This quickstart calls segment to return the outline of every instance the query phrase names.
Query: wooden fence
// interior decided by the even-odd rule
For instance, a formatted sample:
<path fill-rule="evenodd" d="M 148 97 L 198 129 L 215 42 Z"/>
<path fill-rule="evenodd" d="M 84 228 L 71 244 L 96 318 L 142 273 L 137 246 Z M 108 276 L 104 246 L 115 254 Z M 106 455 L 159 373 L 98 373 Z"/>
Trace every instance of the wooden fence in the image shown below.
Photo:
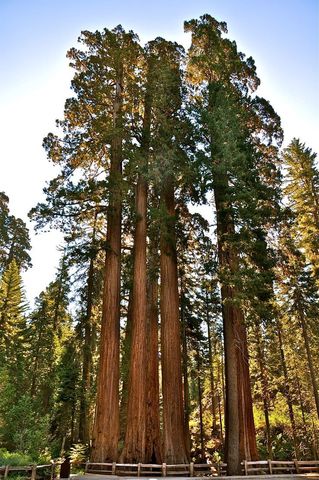
<path fill-rule="evenodd" d="M 140 463 L 136 464 L 110 463 L 93 463 L 89 461 L 80 465 L 85 465 L 85 473 L 91 473 L 105 475 L 148 477 L 210 477 L 226 476 L 227 466 L 225 463 L 206 464 L 198 464 L 194 463 L 186 464 L 169 465 L 165 463 L 161 464 L 146 464 Z M 299 461 L 280 461 L 267 460 L 263 461 L 244 461 L 242 464 L 242 473 L 244 476 L 253 475 L 257 476 L 270 475 L 293 474 L 307 474 L 305 473 L 318 474 L 315 478 L 319 478 L 319 461 L 315 460 Z M 35 480 L 41 476 L 41 471 L 48 470 L 47 477 L 50 476 L 50 480 L 55 480 L 57 476 L 57 468 L 61 465 L 62 461 L 51 461 L 51 464 L 41 465 L 15 466 L 0 466 L 0 475 L 4 480 L 8 480 L 9 473 L 21 472 L 25 472 L 31 480 Z M 71 465 L 79 465 L 79 462 L 71 462 Z"/>
<path fill-rule="evenodd" d="M 315 460 L 299 461 L 300 460 L 288 461 L 280 461 L 269 460 L 265 461 L 243 461 L 244 473 L 246 475 L 270 475 L 277 474 L 275 475 L 288 474 L 319 473 L 319 461 Z"/>
<path fill-rule="evenodd" d="M 85 473 L 91 473 L 107 475 L 128 476 L 152 476 L 174 477 L 181 476 L 197 477 L 204 476 L 217 477 L 226 475 L 227 469 L 227 464 L 223 463 L 209 464 L 198 464 L 194 463 L 174 465 L 162 464 L 145 464 L 97 463 L 87 462 L 85 468 Z M 264 475 L 269 475 L 315 473 L 319 473 L 319 461 L 296 461 L 279 461 L 268 460 L 264 461 L 244 461 L 242 464 L 242 475 L 253 475 L 259 476 Z"/>
<path fill-rule="evenodd" d="M 50 464 L 40 465 L 16 466 L 4 465 L 6 466 L 0 466 L 0 474 L 4 480 L 7 480 L 9 473 L 15 473 L 26 472 L 27 476 L 29 474 L 31 480 L 36 480 L 37 476 L 37 472 L 44 470 L 49 470 L 50 474 L 50 479 L 53 480 L 56 478 L 56 468 L 60 463 L 52 461 Z"/>
<path fill-rule="evenodd" d="M 170 465 L 165 463 L 159 464 L 146 464 L 140 463 L 136 464 L 110 463 L 97 463 L 87 462 L 85 468 L 85 473 L 91 473 L 107 475 L 128 476 L 139 476 L 156 477 L 161 476 L 166 477 L 205 476 L 218 476 L 226 474 L 226 464 L 222 463 L 216 464 L 197 464 L 193 463 L 187 464 L 180 464 Z"/>

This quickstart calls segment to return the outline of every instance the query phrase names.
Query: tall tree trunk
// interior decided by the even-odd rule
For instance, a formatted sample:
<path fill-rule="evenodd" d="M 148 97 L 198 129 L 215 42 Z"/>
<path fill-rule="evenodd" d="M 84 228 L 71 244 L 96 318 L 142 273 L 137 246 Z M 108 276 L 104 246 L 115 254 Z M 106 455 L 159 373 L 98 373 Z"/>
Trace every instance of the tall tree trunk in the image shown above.
<path fill-rule="evenodd" d="M 261 377 L 262 394 L 264 414 L 265 419 L 266 433 L 267 442 L 268 458 L 271 459 L 273 458 L 272 451 L 271 436 L 269 414 L 269 393 L 267 373 L 263 347 L 260 339 L 262 335 L 261 329 L 259 324 L 256 320 L 255 327 L 255 336 L 257 344 L 257 359 Z"/>
<path fill-rule="evenodd" d="M 96 238 L 96 232 L 97 212 L 95 212 L 94 222 L 93 226 L 91 246 L 91 253 L 87 280 L 86 311 L 84 321 L 84 344 L 83 351 L 82 374 L 82 378 L 80 398 L 79 431 L 79 440 L 84 444 L 89 444 L 90 438 L 90 406 L 91 384 L 93 350 L 93 344 L 94 340 L 93 336 L 92 321 L 93 296 L 94 290 L 94 260 L 95 256 L 94 251 Z"/>
<path fill-rule="evenodd" d="M 238 260 L 236 252 L 230 243 L 228 237 L 234 234 L 234 226 L 229 206 L 226 199 L 227 179 L 221 173 L 218 178 L 214 178 L 214 191 L 217 219 L 218 256 L 220 269 L 222 273 L 221 280 L 221 290 L 224 331 L 225 358 L 226 394 L 226 461 L 229 475 L 241 474 L 241 461 L 254 459 L 258 458 L 252 404 L 248 357 L 247 337 L 243 314 L 237 302 L 237 293 L 234 287 L 228 284 L 224 277 L 225 271 L 235 274 L 238 270 Z"/>
<path fill-rule="evenodd" d="M 147 367 L 147 413 L 146 436 L 146 455 L 147 461 L 158 464 L 162 463 L 162 441 L 160 427 L 159 392 L 159 345 L 158 332 L 159 328 L 158 321 L 158 266 L 157 262 L 158 250 L 158 243 L 157 239 L 151 239 L 152 243 L 150 250 L 150 257 L 148 277 L 148 326 L 147 359 L 146 363 Z"/>
<path fill-rule="evenodd" d="M 289 383 L 289 379 L 288 372 L 284 350 L 282 336 L 282 326 L 278 317 L 276 323 L 279 345 L 282 368 L 284 375 L 284 383 L 285 381 L 284 389 L 284 393 L 288 409 L 289 417 L 292 430 L 294 447 L 295 452 L 295 456 L 298 460 L 299 454 L 297 435 L 297 432 L 294 413 L 292 400 Z"/>
<path fill-rule="evenodd" d="M 225 377 L 225 370 L 224 366 L 226 362 L 225 361 L 225 356 L 223 350 L 221 352 L 220 364 L 221 370 L 220 374 L 221 378 L 221 395 L 223 408 L 224 418 L 224 424 L 225 426 L 226 420 L 225 422 L 226 414 L 226 396 Z M 224 433 L 226 434 L 225 430 L 227 429 L 224 427 Z"/>
<path fill-rule="evenodd" d="M 198 357 L 197 358 L 197 378 L 198 394 L 199 416 L 200 439 L 200 449 L 201 461 L 204 462 L 205 460 L 205 446 L 204 433 L 203 418 L 203 414 L 202 387 L 200 373 L 202 369 L 202 366 L 200 362 L 199 352 L 197 352 Z"/>
<path fill-rule="evenodd" d="M 126 429 L 127 419 L 128 392 L 129 374 L 129 368 L 131 352 L 132 338 L 132 286 L 130 286 L 128 304 L 127 314 L 127 318 L 125 330 L 125 336 L 123 344 L 122 352 L 121 367 L 121 377 L 122 385 L 120 405 L 120 441 L 124 442 Z"/>
<path fill-rule="evenodd" d="M 134 247 L 133 283 L 132 304 L 132 336 L 129 379 L 128 398 L 127 422 L 124 448 L 121 457 L 123 461 L 132 462 L 146 462 L 146 432 L 147 412 L 146 408 L 147 402 L 148 382 L 147 370 L 145 366 L 147 358 L 147 336 L 148 330 L 147 313 L 147 262 L 146 258 L 147 240 L 147 210 L 148 188 L 145 176 L 148 166 L 150 143 L 152 96 L 150 77 L 149 72 L 144 104 L 144 113 L 141 146 L 141 157 L 136 192 L 136 221 Z"/>
<path fill-rule="evenodd" d="M 313 447 L 314 459 L 317 460 L 318 458 L 318 448 L 317 437 L 317 433 L 314 422 L 313 418 L 311 419 L 312 423 L 312 431 L 313 443 Z"/>
<path fill-rule="evenodd" d="M 300 297 L 297 301 L 297 306 L 298 316 L 300 321 L 307 357 L 311 380 L 314 396 L 317 414 L 318 419 L 319 421 L 319 393 L 315 370 L 313 362 L 312 353 L 310 347 L 309 337 L 307 324 L 304 316 L 304 312 L 302 307 Z"/>
<path fill-rule="evenodd" d="M 136 462 L 146 462 L 146 394 L 147 390 L 146 383 L 147 378 L 145 366 L 146 354 L 147 318 L 147 282 L 146 259 L 146 223 L 147 201 L 147 187 L 146 183 L 140 175 L 137 182 L 136 200 L 136 215 L 137 219 L 134 244 L 134 259 L 133 282 L 132 307 L 132 337 L 128 394 L 127 422 L 124 448 L 121 457 L 122 461 L 127 463 Z"/>
<path fill-rule="evenodd" d="M 187 454 L 190 455 L 191 447 L 191 441 L 189 428 L 190 412 L 189 388 L 188 371 L 188 363 L 187 340 L 187 334 L 185 314 L 184 309 L 185 311 L 185 298 L 183 280 L 183 276 L 182 269 L 180 269 L 180 286 L 181 308 L 181 323 L 182 345 L 182 363 L 183 385 L 183 392 L 184 408 L 185 442 L 187 449 Z"/>
<path fill-rule="evenodd" d="M 295 381 L 296 380 L 300 406 L 302 417 L 303 425 L 303 429 L 305 433 L 306 434 L 308 430 L 308 427 L 305 414 L 305 407 L 303 399 L 300 381 L 298 376 L 296 373 L 295 377 Z M 295 372 L 298 372 L 298 368 L 294 358 L 294 366 Z"/>
<path fill-rule="evenodd" d="M 210 381 L 211 406 L 212 414 L 212 434 L 214 437 L 217 433 L 218 435 L 217 426 L 216 400 L 216 391 L 214 373 L 213 360 L 214 362 L 213 354 L 211 334 L 211 330 L 209 314 L 208 296 L 206 290 L 206 320 L 208 340 L 209 365 Z"/>
<path fill-rule="evenodd" d="M 162 227 L 160 240 L 161 252 L 160 258 L 161 280 L 160 302 L 161 314 L 161 348 L 162 370 L 164 449 L 164 461 L 169 464 L 188 463 L 187 446 L 185 442 L 184 414 L 183 409 L 183 395 L 181 361 L 181 336 L 179 314 L 179 308 L 175 230 L 175 212 L 174 187 L 172 183 L 168 183 L 161 197 L 161 202 L 167 217 Z"/>
<path fill-rule="evenodd" d="M 217 372 L 217 396 L 218 414 L 219 418 L 220 438 L 223 444 L 224 443 L 223 424 L 223 422 L 222 413 L 224 405 L 223 396 L 223 380 L 222 375 L 223 377 L 223 371 L 221 371 L 221 366 L 218 357 Z"/>
<path fill-rule="evenodd" d="M 97 400 L 92 442 L 92 461 L 97 462 L 116 461 L 118 453 L 119 425 L 119 355 L 120 333 L 120 281 L 121 259 L 121 211 L 122 207 L 121 192 L 122 164 L 122 138 L 121 133 L 116 133 L 111 141 L 111 157 L 109 191 L 109 205 L 107 219 L 107 246 L 105 264 L 102 326 L 100 340 L 100 357 L 97 384 Z M 116 92 L 114 106 L 114 128 L 121 132 L 122 80 L 121 73 L 116 83 Z"/>

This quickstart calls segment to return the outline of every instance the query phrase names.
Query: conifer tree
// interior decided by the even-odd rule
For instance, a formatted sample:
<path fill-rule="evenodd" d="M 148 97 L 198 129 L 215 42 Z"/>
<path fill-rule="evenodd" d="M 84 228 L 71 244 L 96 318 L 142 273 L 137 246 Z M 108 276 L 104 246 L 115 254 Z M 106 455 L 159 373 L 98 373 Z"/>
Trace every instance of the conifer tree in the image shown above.
<path fill-rule="evenodd" d="M 181 337 L 181 329 L 179 307 L 177 259 L 175 226 L 176 222 L 176 190 L 180 185 L 176 180 L 178 171 L 182 171 L 180 167 L 188 161 L 183 146 L 187 140 L 187 126 L 181 115 L 182 95 L 181 61 L 183 54 L 183 49 L 179 45 L 160 39 L 157 53 L 161 68 L 157 76 L 155 128 L 153 148 L 154 152 L 154 163 L 152 167 L 159 175 L 155 186 L 160 193 L 161 228 L 160 233 L 160 300 L 161 322 L 161 352 L 163 407 L 163 457 L 166 463 L 187 463 L 189 455 L 184 423 L 181 353 L 180 341 Z"/>
<path fill-rule="evenodd" d="M 121 227 L 122 189 L 121 182 L 123 155 L 124 124 L 126 100 L 130 98 L 130 88 L 134 88 L 134 76 L 137 72 L 136 64 L 139 54 L 139 49 L 135 35 L 131 32 L 127 33 L 119 27 L 112 32 L 104 31 L 104 38 L 99 35 L 88 37 L 94 42 L 89 46 L 96 47 L 103 65 L 108 66 L 108 75 L 114 87 L 114 92 L 111 98 L 112 126 L 110 140 L 110 165 L 109 188 L 109 201 L 107 221 L 107 248 L 106 252 L 102 324 L 100 344 L 100 360 L 97 384 L 97 401 L 93 437 L 92 459 L 97 461 L 116 460 L 118 453 L 119 427 L 119 345 L 120 299 L 121 243 Z M 102 38 L 102 52 L 99 43 Z M 100 82 L 100 78 L 94 78 Z"/>
<path fill-rule="evenodd" d="M 121 217 L 123 184 L 122 179 L 122 162 L 129 155 L 132 136 L 128 127 L 134 118 L 135 94 L 138 84 L 138 59 L 141 51 L 133 32 L 126 33 L 119 25 L 113 31 L 106 29 L 102 32 L 83 32 L 79 40 L 82 44 L 82 49 L 73 48 L 67 54 L 75 71 L 72 86 L 76 96 L 66 101 L 64 118 L 59 124 L 64 134 L 63 138 L 50 134 L 46 137 L 44 144 L 52 161 L 61 165 L 62 173 L 54 182 L 58 185 L 62 183 L 62 196 L 64 178 L 69 178 L 73 173 L 80 172 L 85 175 L 84 190 L 87 191 L 97 183 L 101 188 L 97 195 L 94 187 L 92 194 L 100 200 L 107 200 L 107 236 L 105 245 L 106 257 L 103 304 L 103 315 L 100 345 L 100 365 L 97 386 L 97 403 L 93 436 L 92 458 L 99 461 L 112 460 L 117 459 L 117 447 L 119 432 L 119 371 L 120 289 Z M 80 215 L 81 211 L 81 198 L 77 197 Z M 125 149 L 122 148 L 125 139 Z M 85 201 L 90 202 L 88 196 Z"/>
<path fill-rule="evenodd" d="M 226 456 L 229 474 L 240 473 L 242 459 L 256 458 L 257 452 L 249 377 L 247 340 L 243 310 L 240 306 L 242 268 L 239 251 L 244 249 L 251 256 L 251 245 L 258 241 L 260 229 L 266 223 L 267 215 L 274 216 L 274 207 L 269 207 L 276 198 L 276 169 L 275 164 L 277 149 L 271 145 L 272 139 L 280 142 L 281 134 L 278 117 L 266 101 L 257 97 L 251 99 L 249 95 L 259 84 L 253 59 L 247 58 L 237 50 L 236 44 L 221 36 L 227 32 L 226 24 L 206 15 L 197 20 L 185 21 L 185 30 L 192 32 L 192 42 L 189 52 L 188 77 L 192 87 L 193 116 L 198 120 L 201 141 L 206 145 L 205 153 L 200 148 L 199 157 L 210 173 L 208 178 L 213 190 L 216 210 L 218 252 L 224 327 L 226 375 Z M 264 199 L 258 206 L 256 197 Z M 264 139 L 260 141 L 262 132 Z"/>
<path fill-rule="evenodd" d="M 304 250 L 306 258 L 310 264 L 314 275 L 317 281 L 319 277 L 319 176 L 319 172 L 316 163 L 316 155 L 312 150 L 301 143 L 299 139 L 294 138 L 284 151 L 283 159 L 286 169 L 284 193 L 287 195 L 290 207 L 295 215 L 295 223 L 293 230 L 297 246 Z"/>
<path fill-rule="evenodd" d="M 312 349 L 313 337 L 316 337 L 316 333 L 312 326 L 317 314 L 319 306 L 318 292 L 316 287 L 315 280 L 311 275 L 305 257 L 296 246 L 297 241 L 288 235 L 288 229 L 294 229 L 294 215 L 282 229 L 281 238 L 281 261 L 279 265 L 278 273 L 280 280 L 279 291 L 284 302 L 287 313 L 291 319 L 296 321 L 296 325 L 301 331 L 301 336 L 303 340 L 309 374 L 311 382 L 314 400 L 318 419 L 319 419 L 319 397 L 318 380 L 314 364 Z M 313 332 L 311 336 L 310 332 Z"/>
<path fill-rule="evenodd" d="M 10 215 L 9 208 L 9 199 L 4 192 L 0 192 L 0 272 L 3 272 L 13 259 L 14 259 L 18 266 L 25 269 L 31 266 L 31 259 L 28 252 L 31 248 L 29 234 L 27 227 L 23 220 L 12 215 Z"/>
<path fill-rule="evenodd" d="M 133 259 L 133 281 L 130 302 L 130 340 L 131 344 L 130 351 L 127 406 L 126 431 L 123 451 L 121 455 L 122 460 L 128 462 L 142 462 L 151 461 L 151 457 L 146 459 L 147 443 L 146 433 L 147 423 L 147 402 L 148 378 L 147 371 L 144 367 L 147 362 L 147 346 L 148 342 L 147 315 L 147 213 L 148 188 L 147 175 L 149 162 L 151 126 L 152 120 L 151 115 L 154 91 L 154 70 L 152 52 L 145 52 L 145 75 L 143 115 L 140 138 L 140 150 L 137 156 L 137 175 L 135 199 L 135 225 Z"/>
<path fill-rule="evenodd" d="M 35 303 L 35 308 L 31 314 L 25 333 L 25 338 L 29 345 L 26 359 L 30 378 L 29 388 L 30 396 L 38 406 L 38 408 L 44 415 L 50 413 L 54 403 L 54 394 L 57 384 L 57 366 L 59 362 L 64 344 L 67 340 L 71 333 L 71 319 L 68 309 L 69 301 L 68 297 L 69 291 L 69 280 L 63 256 L 55 281 L 51 282 L 45 290 L 41 292 Z"/>
<path fill-rule="evenodd" d="M 0 283 L 0 354 L 2 363 L 13 366 L 15 368 L 19 369 L 19 357 L 21 353 L 25 323 L 25 319 L 23 314 L 26 308 L 26 305 L 22 288 L 22 282 L 19 269 L 15 260 L 12 260 L 3 274 Z"/>
<path fill-rule="evenodd" d="M 76 415 L 78 406 L 80 379 L 80 363 L 79 346 L 74 335 L 71 335 L 64 343 L 56 369 L 56 377 L 55 400 L 54 405 L 52 409 L 51 434 L 53 438 L 53 444 L 56 445 L 56 453 L 60 454 L 61 445 L 63 445 L 65 452 L 69 450 L 72 444 L 76 443 L 78 439 L 77 428 L 78 427 Z"/>

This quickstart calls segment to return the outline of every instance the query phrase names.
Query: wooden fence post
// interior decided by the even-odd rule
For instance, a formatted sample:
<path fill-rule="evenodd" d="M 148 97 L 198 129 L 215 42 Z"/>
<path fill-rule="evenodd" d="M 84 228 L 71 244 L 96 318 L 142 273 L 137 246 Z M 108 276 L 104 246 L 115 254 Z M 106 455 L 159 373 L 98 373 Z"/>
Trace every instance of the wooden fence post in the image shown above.
<path fill-rule="evenodd" d="M 55 460 L 51 460 L 51 480 L 55 480 Z"/>
<path fill-rule="evenodd" d="M 193 477 L 194 475 L 194 464 L 192 461 L 189 465 L 190 469 L 190 477 Z"/>
<path fill-rule="evenodd" d="M 167 473 L 167 467 L 166 463 L 163 463 L 162 466 L 162 476 L 165 477 L 166 477 Z"/>
<path fill-rule="evenodd" d="M 31 480 L 36 480 L 36 465 L 32 465 L 31 474 Z"/>
<path fill-rule="evenodd" d="M 116 473 L 116 462 L 113 462 L 112 465 L 112 475 L 115 475 Z"/>
<path fill-rule="evenodd" d="M 248 465 L 246 460 L 244 460 L 243 464 L 244 462 L 244 467 L 245 475 L 248 476 Z"/>
<path fill-rule="evenodd" d="M 4 475 L 4 479 L 6 480 L 8 476 L 9 469 L 9 465 L 6 465 L 5 468 Z"/>
<path fill-rule="evenodd" d="M 272 462 L 270 458 L 268 461 L 269 474 L 272 475 Z"/>
<path fill-rule="evenodd" d="M 300 472 L 299 466 L 298 464 L 298 460 L 296 459 L 294 459 L 294 464 L 296 471 L 297 474 L 301 473 Z"/>

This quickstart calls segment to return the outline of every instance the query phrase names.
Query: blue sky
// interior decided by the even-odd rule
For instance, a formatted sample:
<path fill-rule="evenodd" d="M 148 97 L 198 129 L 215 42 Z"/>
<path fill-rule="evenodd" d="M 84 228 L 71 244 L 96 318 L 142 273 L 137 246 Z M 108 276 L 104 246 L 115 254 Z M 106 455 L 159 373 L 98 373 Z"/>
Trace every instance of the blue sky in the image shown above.
<path fill-rule="evenodd" d="M 254 57 L 262 84 L 258 92 L 269 100 L 281 117 L 286 136 L 285 141 L 289 142 L 293 136 L 297 136 L 315 151 L 319 152 L 319 130 L 318 122 L 319 100 L 318 89 L 319 67 L 319 0 L 162 0 L 158 2 L 142 0 L 123 1 L 95 0 L 0 0 L 0 35 L 1 57 L 0 96 L 0 130 L 1 152 L 0 189 L 9 195 L 12 212 L 26 220 L 27 211 L 42 199 L 42 189 L 45 182 L 56 173 L 46 159 L 45 153 L 41 146 L 43 137 L 54 128 L 55 119 L 62 116 L 64 100 L 70 94 L 69 85 L 72 73 L 65 57 L 66 50 L 75 44 L 82 29 L 94 30 L 106 27 L 111 28 L 120 23 L 127 29 L 133 29 L 144 42 L 159 36 L 182 43 L 187 47 L 189 43 L 189 36 L 183 33 L 183 21 L 208 13 L 220 20 L 227 21 L 230 39 L 235 39 L 240 50 Z M 29 299 L 37 295 L 53 277 L 58 259 L 56 245 L 62 238 L 53 232 L 34 236 L 32 256 L 34 267 L 24 277 Z"/>

